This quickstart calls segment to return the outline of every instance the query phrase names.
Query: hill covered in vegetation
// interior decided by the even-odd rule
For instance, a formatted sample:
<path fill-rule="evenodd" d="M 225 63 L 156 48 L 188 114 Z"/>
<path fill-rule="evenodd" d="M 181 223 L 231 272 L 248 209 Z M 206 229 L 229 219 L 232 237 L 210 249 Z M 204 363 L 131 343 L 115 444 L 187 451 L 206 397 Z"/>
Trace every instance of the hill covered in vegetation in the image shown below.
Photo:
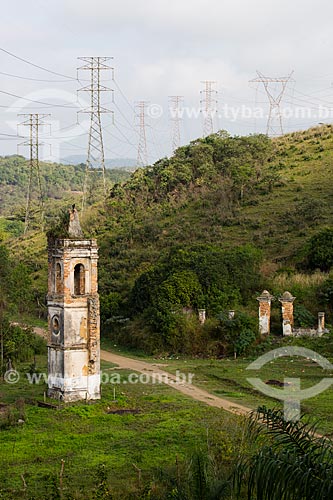
<path fill-rule="evenodd" d="M 202 353 L 216 353 L 231 348 L 242 352 L 255 338 L 257 308 L 255 298 L 265 287 L 276 295 L 287 289 L 297 296 L 296 319 L 299 324 L 312 323 L 318 307 L 332 316 L 330 304 L 333 286 L 329 273 L 331 267 L 333 214 L 331 202 L 333 175 L 333 126 L 326 125 L 302 132 L 293 133 L 272 140 L 263 135 L 233 138 L 223 131 L 178 149 L 172 157 L 159 160 L 153 166 L 137 170 L 124 183 L 118 182 L 112 188 L 107 206 L 93 205 L 83 216 L 83 226 L 98 239 L 100 250 L 100 286 L 103 328 L 117 341 L 158 351 L 163 350 Z M 32 233 L 24 239 L 10 240 L 11 251 L 34 272 L 35 292 L 41 302 L 40 282 L 46 283 L 45 237 Z M 197 322 L 195 311 L 205 307 L 209 319 L 203 327 Z M 226 315 L 228 309 L 238 309 L 238 323 L 229 324 Z M 278 309 L 273 314 L 273 328 L 279 329 Z"/>
<path fill-rule="evenodd" d="M 76 165 L 65 165 L 57 163 L 52 163 L 40 162 L 40 172 L 42 192 L 47 208 L 47 212 L 52 213 L 53 206 L 58 206 L 57 199 L 62 203 L 67 200 L 75 200 L 79 201 L 82 195 L 86 167 L 84 163 Z M 19 219 L 24 218 L 26 199 L 29 181 L 29 161 L 22 156 L 18 155 L 0 157 L 0 216 L 15 216 Z M 113 183 L 124 181 L 128 178 L 130 174 L 129 170 L 123 169 L 107 169 L 106 174 L 110 187 Z M 37 198 L 37 186 L 36 172 L 33 172 L 32 183 L 32 199 Z"/>

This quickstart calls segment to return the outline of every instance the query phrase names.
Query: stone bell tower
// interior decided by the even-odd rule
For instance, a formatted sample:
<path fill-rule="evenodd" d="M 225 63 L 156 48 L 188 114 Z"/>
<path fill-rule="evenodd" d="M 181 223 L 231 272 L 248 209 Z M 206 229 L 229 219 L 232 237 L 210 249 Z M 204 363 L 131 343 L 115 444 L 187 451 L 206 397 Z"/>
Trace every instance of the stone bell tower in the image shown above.
<path fill-rule="evenodd" d="M 64 401 L 73 401 L 83 399 L 100 399 L 100 325 L 97 271 L 98 251 L 96 240 L 92 239 L 85 239 L 82 232 L 77 211 L 74 205 L 71 210 L 68 230 L 65 238 L 48 238 L 48 294 L 47 298 L 49 327 L 48 344 L 48 396 L 62 399 Z"/>

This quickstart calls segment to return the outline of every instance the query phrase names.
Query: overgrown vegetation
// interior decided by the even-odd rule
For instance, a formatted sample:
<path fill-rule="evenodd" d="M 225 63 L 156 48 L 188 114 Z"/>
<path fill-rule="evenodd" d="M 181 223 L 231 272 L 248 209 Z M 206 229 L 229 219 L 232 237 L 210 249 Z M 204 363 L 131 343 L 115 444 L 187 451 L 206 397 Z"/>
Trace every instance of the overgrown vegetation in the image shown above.
<path fill-rule="evenodd" d="M 238 315 L 246 314 L 249 322 L 257 314 L 255 298 L 265 287 L 278 298 L 287 289 L 296 297 L 295 314 L 298 326 L 311 326 L 319 310 L 325 311 L 328 322 L 332 322 L 331 241 L 333 214 L 330 201 L 333 178 L 331 126 L 327 125 L 272 140 L 263 135 L 231 137 L 224 131 L 179 148 L 171 158 L 160 159 L 154 166 L 138 170 L 124 183 L 113 186 L 107 206 L 93 205 L 82 217 L 82 225 L 97 239 L 100 248 L 99 279 L 103 332 L 116 342 L 143 348 L 148 352 L 178 352 L 199 355 L 233 353 L 237 341 L 221 331 L 220 316 L 235 308 Z M 28 269 L 39 315 L 43 315 L 46 278 L 46 240 L 40 233 L 31 233 L 25 238 L 8 238 L 9 229 L 4 227 L 6 242 L 14 254 Z M 235 351 L 243 352 L 250 338 L 255 339 L 256 325 L 248 329 Z M 280 334 L 281 324 L 279 308 L 273 306 L 272 331 Z M 205 309 L 208 319 L 203 328 L 197 319 L 198 309 Z M 55 203 L 50 213 L 61 212 Z M 27 295 L 32 292 L 29 284 Z"/>
<path fill-rule="evenodd" d="M 29 179 L 29 162 L 22 156 L 18 155 L 0 157 L 0 216 L 15 216 L 20 220 L 24 220 L 24 212 L 26 195 Z M 56 201 L 67 199 L 71 202 L 79 201 L 83 187 L 86 167 L 85 164 L 73 165 L 65 165 L 57 163 L 52 163 L 40 162 L 40 169 L 42 190 L 44 198 L 48 208 L 51 209 L 53 204 L 48 203 L 50 199 L 57 206 Z M 106 169 L 106 175 L 110 186 L 115 182 L 125 181 L 131 174 L 125 169 Z M 33 177 L 32 192 L 32 198 L 39 196 L 36 179 Z"/>

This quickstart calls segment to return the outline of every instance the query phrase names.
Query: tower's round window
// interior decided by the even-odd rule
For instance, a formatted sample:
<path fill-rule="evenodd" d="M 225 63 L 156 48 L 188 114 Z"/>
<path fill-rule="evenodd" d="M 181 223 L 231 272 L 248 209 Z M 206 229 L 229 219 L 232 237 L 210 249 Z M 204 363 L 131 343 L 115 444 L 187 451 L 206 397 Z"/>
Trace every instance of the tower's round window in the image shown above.
<path fill-rule="evenodd" d="M 52 329 L 52 333 L 56 335 L 58 335 L 60 330 L 59 316 L 53 316 L 52 320 L 51 321 Z"/>

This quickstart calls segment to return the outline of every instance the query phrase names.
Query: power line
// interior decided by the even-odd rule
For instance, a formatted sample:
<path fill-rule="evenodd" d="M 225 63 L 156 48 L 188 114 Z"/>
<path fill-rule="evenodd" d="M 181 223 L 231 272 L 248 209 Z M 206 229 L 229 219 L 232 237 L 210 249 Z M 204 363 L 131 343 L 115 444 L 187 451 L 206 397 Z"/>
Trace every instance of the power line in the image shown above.
<path fill-rule="evenodd" d="M 122 90 L 117 82 L 113 76 L 113 81 L 119 92 L 122 96 L 129 106 L 131 108 L 132 112 L 135 112 L 135 109 L 131 103 Z"/>
<path fill-rule="evenodd" d="M 32 81 L 42 82 L 55 83 L 66 83 L 71 81 L 69 79 L 63 80 L 55 80 L 39 79 L 35 78 L 25 77 L 19 75 L 15 75 L 10 73 L 2 72 L 0 72 L 1 75 L 8 76 L 14 78 Z"/>
<path fill-rule="evenodd" d="M 11 52 L 5 49 L 0 47 L 0 50 L 5 53 L 25 63 L 42 70 L 55 75 L 63 77 L 67 79 L 76 80 L 76 78 L 53 71 L 46 68 L 38 65 L 19 56 L 18 56 Z"/>
<path fill-rule="evenodd" d="M 31 99 L 21 96 L 11 93 L 6 91 L 0 90 L 0 93 L 14 97 L 18 99 L 22 99 L 30 102 L 44 105 L 46 107 L 58 107 L 70 109 L 76 109 L 76 106 L 68 105 L 53 104 L 40 101 Z"/>
<path fill-rule="evenodd" d="M 0 133 L 1 136 L 4 136 L 16 138 L 22 138 L 24 137 L 16 134 Z"/>

